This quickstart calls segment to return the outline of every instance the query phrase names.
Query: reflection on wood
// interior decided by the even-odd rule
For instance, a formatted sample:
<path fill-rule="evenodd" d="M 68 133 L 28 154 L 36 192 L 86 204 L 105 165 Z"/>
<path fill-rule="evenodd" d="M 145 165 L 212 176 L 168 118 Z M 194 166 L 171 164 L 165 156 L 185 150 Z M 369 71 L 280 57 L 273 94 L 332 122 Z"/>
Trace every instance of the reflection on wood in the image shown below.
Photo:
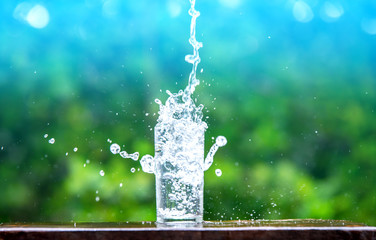
<path fill-rule="evenodd" d="M 63 239 L 151 239 L 155 240 L 162 239 L 256 239 L 376 239 L 376 227 L 370 227 L 363 224 L 353 223 L 348 221 L 303 219 L 295 220 L 270 220 L 206 222 L 200 225 L 181 224 L 167 225 L 162 226 L 151 222 L 94 223 L 40 223 L 30 224 L 24 223 L 4 224 L 0 224 L 0 239 Z"/>

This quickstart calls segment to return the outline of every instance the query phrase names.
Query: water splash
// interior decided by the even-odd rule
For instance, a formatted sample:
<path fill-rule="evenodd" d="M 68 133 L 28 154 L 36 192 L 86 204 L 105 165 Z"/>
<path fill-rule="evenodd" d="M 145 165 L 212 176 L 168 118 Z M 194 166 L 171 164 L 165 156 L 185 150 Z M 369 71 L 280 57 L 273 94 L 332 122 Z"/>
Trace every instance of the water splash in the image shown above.
<path fill-rule="evenodd" d="M 191 18 L 189 43 L 193 46 L 193 54 L 185 56 L 185 60 L 192 65 L 192 69 L 188 81 L 187 87 L 177 93 L 166 92 L 169 96 L 164 105 L 160 99 L 154 99 L 159 106 L 157 123 L 154 129 L 155 156 L 145 155 L 141 158 L 140 163 L 144 172 L 155 174 L 156 180 L 157 216 L 157 221 L 160 222 L 170 218 L 171 221 L 180 220 L 191 220 L 199 222 L 202 221 L 203 207 L 203 180 L 204 172 L 212 165 L 214 156 L 219 147 L 226 145 L 227 141 L 225 137 L 221 136 L 217 137 L 216 141 L 210 149 L 205 161 L 204 158 L 204 138 L 205 132 L 208 127 L 206 123 L 202 120 L 204 106 L 200 103 L 197 107 L 192 99 L 192 95 L 196 87 L 201 82 L 196 78 L 197 67 L 201 60 L 199 56 L 199 49 L 204 45 L 196 40 L 196 19 L 200 14 L 195 8 L 195 0 L 190 0 L 191 7 L 188 12 Z M 124 158 L 130 158 L 137 161 L 140 153 L 129 154 L 125 151 L 121 151 L 119 144 L 113 143 L 110 147 L 112 154 L 118 154 Z M 222 172 L 215 171 L 219 177 Z M 136 169 L 132 168 L 130 172 L 134 173 Z"/>
<path fill-rule="evenodd" d="M 216 140 L 215 144 L 213 144 L 209 151 L 209 152 L 205 160 L 204 165 L 204 171 L 208 170 L 212 164 L 213 162 L 213 158 L 215 154 L 219 148 L 220 147 L 225 146 L 227 143 L 227 139 L 223 136 L 218 136 L 216 139 Z"/>
<path fill-rule="evenodd" d="M 193 54 L 185 55 L 185 60 L 193 66 L 188 81 L 187 87 L 177 93 L 171 93 L 168 89 L 166 92 L 169 96 L 164 105 L 160 99 L 154 99 L 159 106 L 157 123 L 155 127 L 155 157 L 163 155 L 163 159 L 168 159 L 170 165 L 174 166 L 183 159 L 187 160 L 195 158 L 200 152 L 204 145 L 204 133 L 207 128 L 207 124 L 202 120 L 203 116 L 202 111 L 204 107 L 201 103 L 197 107 L 191 97 L 200 81 L 196 78 L 197 67 L 201 60 L 199 54 L 199 49 L 203 47 L 202 43 L 197 41 L 196 36 L 196 19 L 200 16 L 200 12 L 195 9 L 195 0 L 190 0 L 190 8 L 188 12 L 191 17 L 189 42 L 193 48 Z M 227 142 L 226 137 L 220 136 L 216 138 L 216 143 L 211 147 L 203 165 L 199 168 L 205 171 L 209 169 L 213 162 L 213 158 L 218 148 L 224 146 Z M 140 163 L 144 172 L 149 173 L 156 173 L 156 166 L 154 157 L 150 155 L 146 155 L 141 158 Z M 137 161 L 139 157 L 139 153 L 128 154 L 126 151 L 121 151 L 121 147 L 114 142 L 109 148 L 113 154 L 118 154 L 124 158 L 130 158 Z M 107 142 L 112 143 L 111 139 L 107 139 Z"/>
<path fill-rule="evenodd" d="M 121 147 L 118 144 L 114 143 L 110 146 L 110 151 L 114 154 L 118 154 L 122 157 L 125 158 L 129 158 L 135 161 L 137 161 L 139 157 L 139 153 L 138 152 L 132 153 L 134 154 L 129 154 L 125 151 L 121 151 Z"/>

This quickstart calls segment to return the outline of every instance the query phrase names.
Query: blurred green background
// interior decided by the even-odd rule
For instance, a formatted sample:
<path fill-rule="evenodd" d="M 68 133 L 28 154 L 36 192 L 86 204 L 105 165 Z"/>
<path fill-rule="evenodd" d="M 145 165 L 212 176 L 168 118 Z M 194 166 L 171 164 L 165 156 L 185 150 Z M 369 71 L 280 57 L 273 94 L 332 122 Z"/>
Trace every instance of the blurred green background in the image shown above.
<path fill-rule="evenodd" d="M 202 14 L 197 20 L 197 39 L 203 42 L 198 78 L 202 81 L 194 96 L 205 106 L 204 113 L 209 127 L 206 133 L 206 152 L 213 142 L 212 138 L 222 134 L 228 138 L 227 146 L 219 150 L 212 166 L 205 174 L 205 220 L 311 218 L 342 219 L 376 225 L 376 117 L 376 5 L 375 1 L 297 0 L 248 1 L 244 0 L 197 0 L 196 7 Z M 191 65 L 184 61 L 184 56 L 193 52 L 189 42 L 189 0 L 139 1 L 106 0 L 66 1 L 0 1 L 0 222 L 103 221 L 155 221 L 155 195 L 154 176 L 141 172 L 139 163 L 109 152 L 110 140 L 119 144 L 128 152 L 139 151 L 141 155 L 154 154 L 153 133 L 158 108 L 153 99 L 167 100 L 166 89 L 176 92 L 186 86 Z M 223 173 L 219 178 L 214 169 L 221 169 Z"/>

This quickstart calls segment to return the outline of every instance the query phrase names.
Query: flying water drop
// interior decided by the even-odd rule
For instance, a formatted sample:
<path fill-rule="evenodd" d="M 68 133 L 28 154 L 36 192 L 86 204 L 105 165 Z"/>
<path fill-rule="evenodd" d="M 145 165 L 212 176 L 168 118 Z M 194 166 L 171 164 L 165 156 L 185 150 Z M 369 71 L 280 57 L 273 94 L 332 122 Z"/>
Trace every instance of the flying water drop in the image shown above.
<path fill-rule="evenodd" d="M 125 151 L 121 151 L 121 149 L 119 145 L 115 143 L 110 146 L 110 151 L 114 154 L 118 154 L 122 157 L 125 158 L 129 158 L 135 161 L 137 161 L 139 157 L 139 153 L 138 152 L 132 153 L 134 154 L 129 154 Z"/>
<path fill-rule="evenodd" d="M 216 141 L 210 149 L 209 152 L 206 157 L 204 163 L 204 171 L 208 170 L 210 166 L 211 166 L 213 162 L 213 158 L 215 154 L 219 148 L 225 146 L 227 143 L 227 139 L 223 136 L 218 136 L 216 139 Z"/>
<path fill-rule="evenodd" d="M 115 143 L 110 146 L 110 151 L 114 154 L 118 154 L 119 153 L 121 148 L 120 147 L 118 144 Z"/>

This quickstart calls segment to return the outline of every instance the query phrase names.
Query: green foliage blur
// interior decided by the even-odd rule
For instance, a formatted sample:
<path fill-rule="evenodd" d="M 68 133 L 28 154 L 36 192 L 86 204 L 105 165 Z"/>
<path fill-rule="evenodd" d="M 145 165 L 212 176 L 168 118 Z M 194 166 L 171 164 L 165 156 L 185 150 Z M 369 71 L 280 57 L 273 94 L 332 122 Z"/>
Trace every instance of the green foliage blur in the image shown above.
<path fill-rule="evenodd" d="M 204 104 L 204 118 L 208 125 L 205 148 L 207 152 L 217 135 L 225 135 L 229 143 L 217 152 L 212 167 L 205 173 L 204 220 L 313 218 L 350 220 L 376 226 L 376 67 L 376 38 L 368 21 L 374 21 L 375 4 L 342 2 L 343 15 L 328 21 L 323 17 L 324 1 L 308 2 L 315 17 L 309 21 L 301 18 L 295 12 L 304 9 L 288 1 L 197 1 L 196 7 L 202 14 L 197 20 L 197 39 L 203 42 L 198 78 L 202 81 L 195 93 L 198 103 Z M 42 28 L 33 27 L 28 18 L 16 11 L 21 1 L 4 1 L 0 3 L 0 110 L 0 222 L 94 222 L 155 221 L 155 184 L 153 175 L 142 172 L 139 162 L 113 155 L 109 149 L 111 142 L 120 144 L 128 153 L 139 151 L 141 156 L 154 153 L 153 130 L 157 117 L 158 108 L 153 99 L 167 100 L 166 90 L 176 92 L 186 86 L 191 66 L 183 58 L 192 51 L 189 41 L 189 0 L 140 1 L 39 1 L 49 13 L 48 24 Z M 219 178 L 214 172 L 220 168 L 223 173 Z"/>

